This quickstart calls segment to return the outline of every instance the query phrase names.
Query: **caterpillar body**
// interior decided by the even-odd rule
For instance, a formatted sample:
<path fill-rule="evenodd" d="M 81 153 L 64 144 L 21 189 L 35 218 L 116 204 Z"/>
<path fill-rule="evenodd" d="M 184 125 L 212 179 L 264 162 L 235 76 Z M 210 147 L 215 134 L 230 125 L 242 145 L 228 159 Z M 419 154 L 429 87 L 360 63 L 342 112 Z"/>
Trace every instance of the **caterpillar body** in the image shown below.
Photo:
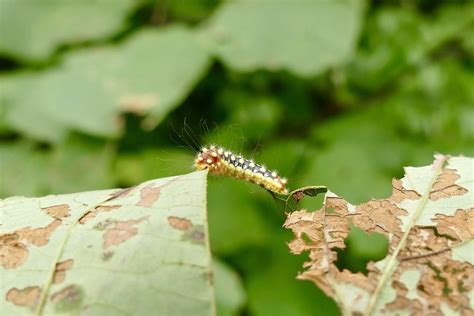
<path fill-rule="evenodd" d="M 199 170 L 209 169 L 210 172 L 217 175 L 227 176 L 231 176 L 236 178 L 243 179 L 261 186 L 270 191 L 281 194 L 287 194 L 288 192 L 286 186 L 287 180 L 278 176 L 277 172 L 269 170 L 264 166 L 256 163 L 252 160 L 246 159 L 240 155 L 237 155 L 219 146 L 202 147 L 195 160 L 195 168 Z"/>

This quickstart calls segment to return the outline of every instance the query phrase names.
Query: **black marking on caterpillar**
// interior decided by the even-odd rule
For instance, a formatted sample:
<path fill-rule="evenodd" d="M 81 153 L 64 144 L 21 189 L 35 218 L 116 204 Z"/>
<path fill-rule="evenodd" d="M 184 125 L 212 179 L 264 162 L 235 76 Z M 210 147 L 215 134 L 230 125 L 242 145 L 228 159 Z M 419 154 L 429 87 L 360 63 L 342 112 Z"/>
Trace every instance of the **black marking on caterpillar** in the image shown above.
<path fill-rule="evenodd" d="M 195 159 L 195 168 L 200 170 L 207 169 L 212 173 L 217 175 L 228 176 L 246 180 L 252 183 L 257 184 L 270 191 L 281 194 L 287 194 L 288 192 L 287 188 L 285 187 L 287 180 L 278 176 L 277 172 L 269 170 L 264 166 L 256 163 L 253 161 L 231 152 L 222 147 L 217 147 L 210 145 L 212 146 L 202 148 Z"/>

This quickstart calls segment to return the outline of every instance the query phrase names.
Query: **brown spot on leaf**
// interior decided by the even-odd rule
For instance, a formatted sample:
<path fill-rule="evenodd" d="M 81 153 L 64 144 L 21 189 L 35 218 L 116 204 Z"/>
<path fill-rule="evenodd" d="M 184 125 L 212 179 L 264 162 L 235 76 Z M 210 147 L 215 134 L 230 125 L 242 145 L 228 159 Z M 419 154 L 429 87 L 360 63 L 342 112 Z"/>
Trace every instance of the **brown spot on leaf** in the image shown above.
<path fill-rule="evenodd" d="M 134 236 L 138 233 L 138 229 L 136 226 L 149 218 L 149 216 L 146 216 L 136 220 L 118 221 L 114 221 L 112 227 L 108 228 L 104 234 L 103 238 L 104 242 L 104 249 L 107 249 L 108 247 L 121 244 Z"/>
<path fill-rule="evenodd" d="M 15 268 L 22 265 L 26 260 L 28 256 L 28 251 L 25 245 L 18 241 L 19 235 L 15 233 L 0 236 L 0 264 L 6 269 L 10 269 Z"/>
<path fill-rule="evenodd" d="M 103 259 L 105 261 L 109 260 L 114 254 L 114 252 L 110 251 L 105 251 L 103 254 L 102 260 Z"/>
<path fill-rule="evenodd" d="M 61 205 L 49 206 L 51 207 L 42 208 L 42 210 L 43 210 L 49 215 L 56 218 L 62 218 L 67 217 L 69 216 L 70 208 L 68 204 L 59 204 Z"/>
<path fill-rule="evenodd" d="M 191 242 L 191 243 L 204 245 L 203 244 L 205 243 L 205 239 L 204 226 L 202 225 L 193 225 L 190 229 L 185 231 L 185 234 L 183 234 L 182 240 L 186 240 Z"/>
<path fill-rule="evenodd" d="M 120 205 L 100 205 L 102 206 L 97 206 L 95 209 L 96 213 L 107 212 L 111 211 L 112 210 L 117 209 L 121 207 Z"/>
<path fill-rule="evenodd" d="M 134 188 L 135 187 L 128 187 L 130 188 L 119 189 L 111 194 L 107 201 L 110 201 L 118 198 L 121 197 L 128 195 Z"/>
<path fill-rule="evenodd" d="M 86 223 L 93 218 L 99 213 L 104 212 L 108 212 L 121 207 L 120 205 L 100 205 L 102 206 L 97 206 L 95 209 L 88 212 L 82 216 L 79 220 L 79 224 L 83 224 L 82 225 Z"/>
<path fill-rule="evenodd" d="M 204 240 L 205 235 L 203 231 L 201 230 L 195 230 L 190 234 L 190 238 L 194 241 L 199 242 L 203 242 Z"/>
<path fill-rule="evenodd" d="M 84 292 L 80 286 L 76 285 L 70 285 L 55 293 L 51 297 L 52 303 L 56 304 L 54 308 L 58 311 L 76 314 L 78 310 L 82 309 L 82 303 L 84 300 Z"/>
<path fill-rule="evenodd" d="M 45 246 L 48 242 L 51 235 L 57 227 L 61 225 L 61 220 L 55 219 L 46 227 L 32 229 L 29 227 L 20 229 L 12 233 L 0 235 L 0 262 L 3 267 L 7 269 L 17 268 L 25 262 L 28 256 L 28 246 L 33 245 L 40 247 Z"/>
<path fill-rule="evenodd" d="M 397 296 L 395 300 L 386 305 L 387 309 L 394 312 L 403 310 L 408 311 L 410 315 L 415 315 L 422 316 L 421 311 L 423 307 L 418 299 L 409 299 L 407 296 L 408 291 L 406 287 L 402 282 L 396 280 L 391 284 L 395 289 L 397 293 Z"/>
<path fill-rule="evenodd" d="M 79 220 L 79 224 L 83 224 L 87 223 L 90 219 L 94 218 L 98 213 L 103 212 L 107 212 L 121 207 L 121 205 L 100 205 L 96 207 L 95 208 L 95 209 L 88 212 L 82 216 Z M 109 202 L 120 197 L 126 196 L 126 195 L 132 191 L 134 187 L 129 187 L 131 188 L 119 189 L 111 194 L 108 199 L 107 199 L 103 202 Z"/>
<path fill-rule="evenodd" d="M 463 195 L 467 193 L 467 189 L 464 188 L 454 183 L 461 177 L 454 170 L 450 169 L 444 169 L 443 171 L 436 181 L 432 187 L 429 198 L 434 201 L 443 198 L 448 198 L 452 196 Z"/>
<path fill-rule="evenodd" d="M 147 185 L 140 190 L 140 199 L 137 203 L 136 206 L 150 207 L 156 202 L 159 197 L 161 189 L 161 187 L 153 187 L 153 183 Z"/>
<path fill-rule="evenodd" d="M 99 230 L 104 230 L 113 225 L 114 225 L 114 221 L 110 219 L 107 219 L 103 221 L 96 224 L 93 228 Z"/>
<path fill-rule="evenodd" d="M 41 293 L 40 287 L 36 286 L 31 286 L 21 289 L 13 288 L 9 290 L 6 294 L 6 300 L 18 306 L 25 306 L 34 307 L 38 303 Z"/>
<path fill-rule="evenodd" d="M 188 219 L 179 217 L 171 216 L 170 217 L 169 215 L 168 220 L 169 225 L 175 229 L 184 231 L 188 230 L 193 226 L 192 222 Z"/>
<path fill-rule="evenodd" d="M 92 211 L 89 211 L 80 218 L 78 222 L 79 222 L 79 224 L 83 225 L 88 222 L 88 221 L 96 216 L 96 213 Z"/>
<path fill-rule="evenodd" d="M 292 196 L 293 199 L 298 202 L 305 197 L 305 196 L 304 192 L 298 191 L 300 192 L 295 192 Z"/>
<path fill-rule="evenodd" d="M 392 184 L 393 188 L 391 200 L 398 203 L 406 199 L 415 200 L 420 198 L 420 195 L 415 191 L 411 190 L 407 190 L 403 188 L 402 181 L 397 179 L 392 179 Z"/>
<path fill-rule="evenodd" d="M 60 291 L 53 294 L 51 298 L 52 303 L 56 303 L 62 300 L 68 298 L 66 297 L 73 298 L 76 294 L 76 293 L 74 285 L 73 285 L 65 288 Z"/>
<path fill-rule="evenodd" d="M 72 268 L 74 261 L 73 259 L 70 259 L 63 261 L 56 264 L 56 267 L 54 275 L 53 283 L 56 284 L 62 283 L 64 281 L 66 273 L 66 270 Z"/>
<path fill-rule="evenodd" d="M 437 228 L 438 233 L 442 235 L 447 235 L 460 241 L 470 240 L 470 239 L 474 238 L 474 208 L 467 210 L 457 210 L 454 216 L 448 216 L 441 214 L 437 214 L 434 221 L 438 223 Z"/>
<path fill-rule="evenodd" d="M 25 240 L 30 243 L 36 246 L 43 246 L 47 244 L 52 233 L 55 229 L 61 225 L 62 221 L 58 219 L 56 219 L 47 226 L 43 228 L 34 228 L 36 229 L 25 228 L 16 232 L 20 235 L 20 240 Z"/>

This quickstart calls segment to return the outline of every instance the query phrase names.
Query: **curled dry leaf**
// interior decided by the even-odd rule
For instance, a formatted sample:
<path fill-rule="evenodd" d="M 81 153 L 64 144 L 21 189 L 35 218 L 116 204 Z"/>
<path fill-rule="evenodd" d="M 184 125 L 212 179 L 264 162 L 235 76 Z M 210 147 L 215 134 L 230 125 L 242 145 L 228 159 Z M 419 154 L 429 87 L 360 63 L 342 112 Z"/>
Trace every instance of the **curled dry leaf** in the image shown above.
<path fill-rule="evenodd" d="M 309 251 L 309 260 L 304 265 L 305 270 L 297 278 L 312 281 L 328 295 L 335 299 L 344 315 L 361 314 L 368 315 L 391 314 L 433 315 L 451 314 L 473 315 L 474 293 L 474 158 L 436 155 L 432 165 L 421 167 L 406 167 L 404 179 L 393 181 L 393 192 L 390 198 L 370 201 L 356 206 L 330 192 L 326 196 L 322 209 L 314 212 L 299 210 L 289 214 L 284 226 L 294 232 L 296 238 L 288 244 L 294 255 Z M 367 232 L 383 233 L 389 240 L 388 256 L 377 262 L 370 262 L 367 266 L 368 274 L 354 273 L 347 270 L 340 271 L 335 264 L 337 257 L 336 249 L 345 249 L 345 241 L 350 229 L 350 225 L 354 225 Z"/>

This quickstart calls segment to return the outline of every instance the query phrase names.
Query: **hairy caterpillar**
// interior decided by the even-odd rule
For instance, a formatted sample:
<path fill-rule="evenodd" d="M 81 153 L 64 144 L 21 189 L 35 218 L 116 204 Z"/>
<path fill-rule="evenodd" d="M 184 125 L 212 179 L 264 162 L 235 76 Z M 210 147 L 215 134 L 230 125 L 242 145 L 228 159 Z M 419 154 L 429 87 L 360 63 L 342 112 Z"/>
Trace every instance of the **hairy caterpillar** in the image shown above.
<path fill-rule="evenodd" d="M 225 176 L 230 176 L 249 181 L 249 182 L 257 184 L 270 191 L 281 194 L 287 194 L 288 192 L 287 188 L 285 187 L 287 180 L 278 176 L 278 174 L 274 171 L 267 170 L 267 168 L 243 157 L 235 154 L 221 147 L 212 146 L 201 148 L 195 160 L 195 168 L 200 170 L 207 169 L 213 174 Z"/>

